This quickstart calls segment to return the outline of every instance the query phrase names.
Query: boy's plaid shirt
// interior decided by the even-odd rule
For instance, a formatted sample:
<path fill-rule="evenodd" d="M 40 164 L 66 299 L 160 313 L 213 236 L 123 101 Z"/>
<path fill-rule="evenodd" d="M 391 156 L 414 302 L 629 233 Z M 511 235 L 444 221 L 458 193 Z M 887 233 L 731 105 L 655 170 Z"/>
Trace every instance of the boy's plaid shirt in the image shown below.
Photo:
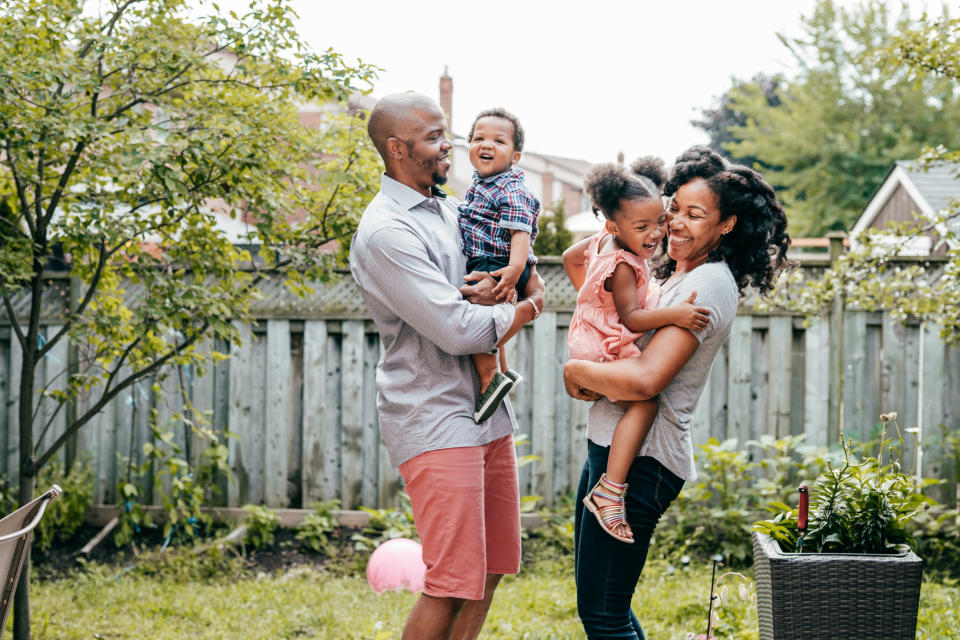
<path fill-rule="evenodd" d="M 509 258 L 511 231 L 518 230 L 530 233 L 531 250 L 528 259 L 529 265 L 537 262 L 533 252 L 533 244 L 537 234 L 537 220 L 540 210 L 540 203 L 524 183 L 524 172 L 516 167 L 505 172 L 482 179 L 474 171 L 474 180 L 466 195 L 465 200 L 459 207 L 459 221 L 464 253 L 467 257 L 487 256 Z"/>

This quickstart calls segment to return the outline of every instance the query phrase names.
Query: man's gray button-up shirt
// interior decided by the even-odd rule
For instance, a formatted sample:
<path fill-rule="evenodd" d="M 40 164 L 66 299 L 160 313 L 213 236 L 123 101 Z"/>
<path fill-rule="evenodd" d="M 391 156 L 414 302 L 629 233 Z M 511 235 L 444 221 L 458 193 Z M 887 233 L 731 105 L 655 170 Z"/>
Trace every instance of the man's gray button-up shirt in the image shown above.
<path fill-rule="evenodd" d="M 469 354 L 490 351 L 514 322 L 514 307 L 510 304 L 484 306 L 468 303 L 459 292 L 467 262 L 461 251 L 456 206 L 444 198 L 430 198 L 383 174 L 379 191 L 364 212 L 351 246 L 350 267 L 368 309 L 381 334 L 384 352 L 377 368 L 378 407 L 382 436 L 394 467 L 428 450 L 487 444 L 514 431 L 517 425 L 508 400 L 485 422 L 477 426 L 472 416 L 479 384 Z"/>

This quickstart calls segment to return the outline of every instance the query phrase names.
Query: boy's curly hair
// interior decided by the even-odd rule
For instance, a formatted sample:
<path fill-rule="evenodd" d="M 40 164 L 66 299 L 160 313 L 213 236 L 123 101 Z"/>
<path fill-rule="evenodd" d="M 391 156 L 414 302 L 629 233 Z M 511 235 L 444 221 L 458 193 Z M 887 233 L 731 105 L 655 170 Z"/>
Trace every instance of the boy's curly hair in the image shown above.
<path fill-rule="evenodd" d="M 662 160 L 649 156 L 635 161 L 628 170 L 620 164 L 608 163 L 596 165 L 589 171 L 585 179 L 585 189 L 590 197 L 595 214 L 602 214 L 605 219 L 613 220 L 622 207 L 623 200 L 643 200 L 659 198 L 661 186 L 665 178 Z"/>
<path fill-rule="evenodd" d="M 517 117 L 505 109 L 497 107 L 479 112 L 470 128 L 467 138 L 467 144 L 472 140 L 477 122 L 482 118 L 487 117 L 494 117 L 501 118 L 510 122 L 513 126 L 513 142 L 515 151 L 522 151 L 525 139 L 524 131 Z"/>
<path fill-rule="evenodd" d="M 786 257 L 790 239 L 786 231 L 787 219 L 773 189 L 758 172 L 746 166 L 729 163 L 716 152 L 706 146 L 695 146 L 682 153 L 676 160 L 669 179 L 664 186 L 664 195 L 673 196 L 680 187 L 697 178 L 703 179 L 716 198 L 721 221 L 735 214 L 737 219 L 734 227 L 708 256 L 710 262 L 725 261 L 730 269 L 742 294 L 746 287 L 752 286 L 762 295 L 769 294 L 773 288 L 776 275 L 791 264 Z M 676 270 L 676 262 L 667 257 L 654 270 L 656 277 L 664 279 Z"/>

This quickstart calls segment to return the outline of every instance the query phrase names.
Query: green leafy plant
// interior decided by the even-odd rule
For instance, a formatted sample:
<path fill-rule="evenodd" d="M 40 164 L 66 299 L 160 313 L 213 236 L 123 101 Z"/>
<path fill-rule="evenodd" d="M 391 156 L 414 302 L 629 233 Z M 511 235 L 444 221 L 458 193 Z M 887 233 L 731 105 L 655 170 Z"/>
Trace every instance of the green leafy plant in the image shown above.
<path fill-rule="evenodd" d="M 301 541 L 314 551 L 333 558 L 337 555 L 337 546 L 330 541 L 330 534 L 335 531 L 339 524 L 333 512 L 340 508 L 340 502 L 337 498 L 322 502 L 317 502 L 312 505 L 313 512 L 307 515 L 297 529 L 296 538 Z"/>
<path fill-rule="evenodd" d="M 45 553 L 54 543 L 69 539 L 82 525 L 85 512 L 92 503 L 93 487 L 93 472 L 89 461 L 81 458 L 72 465 L 70 471 L 65 473 L 59 459 L 53 459 L 37 476 L 37 486 L 45 490 L 55 483 L 64 491 L 59 498 L 49 503 L 46 509 L 45 514 L 33 532 L 35 549 Z M 5 476 L 0 476 L 0 518 L 18 509 L 16 490 Z"/>
<path fill-rule="evenodd" d="M 369 515 L 369 524 L 359 532 L 354 534 L 351 539 L 354 543 L 354 549 L 358 551 L 371 552 L 383 541 L 390 539 L 403 537 L 413 539 L 418 539 L 409 496 L 401 491 L 400 496 L 401 507 L 390 509 L 373 509 L 361 506 L 360 509 Z"/>
<path fill-rule="evenodd" d="M 273 544 L 275 537 L 275 533 L 279 525 L 279 519 L 276 513 L 268 507 L 260 505 L 253 505 L 249 504 L 242 507 L 249 514 L 243 522 L 247 530 L 245 540 L 255 549 L 260 549 Z"/>
<path fill-rule="evenodd" d="M 59 485 L 63 491 L 61 496 L 49 504 L 44 517 L 37 526 L 34 533 L 34 544 L 37 549 L 44 552 L 48 550 L 54 542 L 67 540 L 83 523 L 85 511 L 93 502 L 93 470 L 88 460 L 80 459 L 74 462 L 69 471 L 65 474 L 59 459 L 54 459 L 38 473 L 38 486 L 44 489 L 55 483 Z"/>
<path fill-rule="evenodd" d="M 901 467 L 903 444 L 902 434 L 896 421 L 896 413 L 881 415 L 882 432 L 877 456 L 857 461 L 853 443 L 840 434 L 844 457 L 838 468 L 828 461 L 828 468 L 817 478 L 810 492 L 810 510 L 807 529 L 802 546 L 802 551 L 876 554 L 889 552 L 898 545 L 907 544 L 916 550 L 916 543 L 908 531 L 907 524 L 933 502 L 919 491 L 936 480 L 920 481 L 915 475 L 915 469 L 907 473 Z M 798 548 L 798 510 L 782 502 L 773 502 L 767 508 L 776 515 L 771 519 L 757 522 L 753 528 L 774 537 L 787 552 Z M 896 437 L 886 437 L 890 424 L 896 430 Z"/>
<path fill-rule="evenodd" d="M 685 556 L 706 560 L 719 553 L 727 564 L 734 567 L 746 567 L 752 562 L 752 546 L 750 538 L 750 524 L 762 510 L 764 501 L 785 499 L 795 488 L 800 478 L 817 475 L 835 456 L 823 448 L 803 445 L 803 436 L 790 436 L 778 439 L 765 435 L 756 440 L 747 441 L 745 449 L 735 438 L 721 442 L 714 438 L 697 446 L 698 481 L 685 487 L 655 534 L 660 544 L 655 547 L 668 550 L 662 555 L 672 560 Z"/>
<path fill-rule="evenodd" d="M 924 575 L 960 583 L 960 516 L 953 512 L 936 513 L 932 510 L 918 515 L 912 533 L 918 544 L 917 554 L 924 559 Z"/>

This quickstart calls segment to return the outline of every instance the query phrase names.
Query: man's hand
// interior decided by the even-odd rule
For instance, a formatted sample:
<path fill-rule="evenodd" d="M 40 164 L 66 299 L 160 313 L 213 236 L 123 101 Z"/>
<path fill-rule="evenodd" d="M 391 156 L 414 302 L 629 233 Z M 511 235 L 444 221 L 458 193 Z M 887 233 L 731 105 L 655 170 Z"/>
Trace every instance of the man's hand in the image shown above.
<path fill-rule="evenodd" d="M 512 302 L 516 294 L 516 285 L 522 273 L 522 269 L 511 265 L 506 266 L 493 272 L 490 275 L 501 278 L 492 291 L 499 301 Z"/>
<path fill-rule="evenodd" d="M 460 287 L 459 291 L 468 302 L 481 305 L 490 306 L 503 302 L 493 294 L 493 290 L 497 283 L 495 279 L 488 272 L 482 271 L 473 271 L 464 276 L 464 280 L 468 282 L 475 281 L 475 284 L 466 284 Z"/>
<path fill-rule="evenodd" d="M 595 401 L 602 397 L 602 395 L 581 386 L 575 381 L 576 375 L 576 368 L 584 361 L 572 359 L 565 363 L 563 373 L 564 383 L 566 392 L 573 398 L 586 401 Z"/>

